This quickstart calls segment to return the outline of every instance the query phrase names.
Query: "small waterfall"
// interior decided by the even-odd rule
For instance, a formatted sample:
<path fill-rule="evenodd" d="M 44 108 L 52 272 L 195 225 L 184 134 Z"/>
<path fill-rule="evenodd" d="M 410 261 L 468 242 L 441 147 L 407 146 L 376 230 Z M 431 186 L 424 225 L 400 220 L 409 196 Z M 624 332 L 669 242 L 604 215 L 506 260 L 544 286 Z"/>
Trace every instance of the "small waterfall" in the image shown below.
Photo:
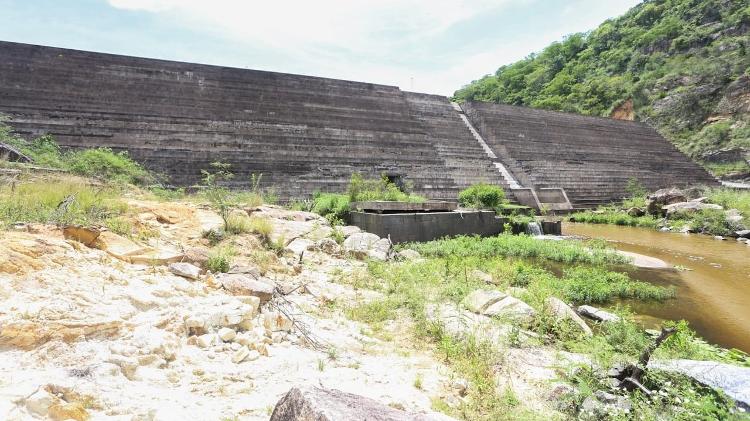
<path fill-rule="evenodd" d="M 529 222 L 527 225 L 526 229 L 526 233 L 533 236 L 538 236 L 543 235 L 543 233 L 541 225 L 539 222 L 533 221 L 535 222 Z"/>

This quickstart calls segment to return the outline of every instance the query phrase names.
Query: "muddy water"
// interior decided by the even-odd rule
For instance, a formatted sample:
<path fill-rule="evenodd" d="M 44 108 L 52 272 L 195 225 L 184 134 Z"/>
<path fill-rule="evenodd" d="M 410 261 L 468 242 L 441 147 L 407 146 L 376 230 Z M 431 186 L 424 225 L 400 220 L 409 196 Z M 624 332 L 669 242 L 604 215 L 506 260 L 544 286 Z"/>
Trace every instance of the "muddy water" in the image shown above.
<path fill-rule="evenodd" d="M 730 348 L 737 348 L 750 353 L 750 246 L 733 240 L 721 241 L 709 236 L 659 232 L 650 229 L 604 225 L 566 223 L 563 227 L 564 235 L 576 235 L 612 241 L 617 249 L 659 258 L 674 266 L 684 267 L 689 270 L 659 269 L 636 269 L 631 272 L 632 277 L 663 286 L 673 285 L 676 289 L 676 298 L 662 303 L 650 303 L 628 302 L 629 306 L 641 316 L 645 324 L 655 326 L 665 319 L 677 320 L 684 319 L 703 337 L 709 342 Z"/>

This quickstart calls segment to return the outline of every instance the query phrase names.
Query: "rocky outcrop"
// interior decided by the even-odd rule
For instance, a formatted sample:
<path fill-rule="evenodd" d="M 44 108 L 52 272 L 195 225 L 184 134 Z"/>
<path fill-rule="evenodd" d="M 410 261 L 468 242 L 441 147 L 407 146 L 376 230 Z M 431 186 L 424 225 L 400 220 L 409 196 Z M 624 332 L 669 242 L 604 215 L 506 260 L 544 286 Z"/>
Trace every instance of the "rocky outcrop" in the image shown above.
<path fill-rule="evenodd" d="M 293 387 L 276 405 L 269 421 L 351 421 L 355 420 L 380 421 L 450 421 L 455 419 L 444 415 L 435 413 L 423 414 L 407 412 L 392 408 L 369 398 L 333 389 L 327 389 L 311 386 Z"/>
<path fill-rule="evenodd" d="M 746 367 L 740 367 L 727 364 L 710 361 L 678 360 L 669 360 L 665 361 L 651 361 L 648 367 L 653 368 L 681 373 L 694 379 L 702 384 L 719 389 L 735 400 L 739 406 L 746 410 L 750 410 L 750 368 Z"/>
<path fill-rule="evenodd" d="M 647 212 L 652 215 L 659 215 L 663 213 L 663 208 L 664 206 L 687 201 L 687 197 L 681 190 L 674 188 L 664 188 L 666 189 L 661 189 L 649 195 L 647 199 Z"/>
<path fill-rule="evenodd" d="M 216 276 L 217 282 L 226 290 L 233 295 L 242 296 L 251 296 L 258 297 L 263 304 L 268 301 L 273 297 L 274 287 L 270 281 L 266 282 L 252 277 L 246 274 L 220 274 Z"/>
<path fill-rule="evenodd" d="M 386 238 L 381 238 L 375 234 L 363 232 L 353 234 L 346 239 L 343 244 L 343 250 L 357 258 L 368 258 L 383 261 L 388 260 L 391 256 L 392 243 Z"/>
<path fill-rule="evenodd" d="M 690 214 L 706 210 L 723 210 L 723 207 L 719 205 L 694 201 L 689 201 L 685 202 L 679 202 L 670 204 L 662 207 L 662 209 L 668 217 L 671 216 L 686 214 Z"/>

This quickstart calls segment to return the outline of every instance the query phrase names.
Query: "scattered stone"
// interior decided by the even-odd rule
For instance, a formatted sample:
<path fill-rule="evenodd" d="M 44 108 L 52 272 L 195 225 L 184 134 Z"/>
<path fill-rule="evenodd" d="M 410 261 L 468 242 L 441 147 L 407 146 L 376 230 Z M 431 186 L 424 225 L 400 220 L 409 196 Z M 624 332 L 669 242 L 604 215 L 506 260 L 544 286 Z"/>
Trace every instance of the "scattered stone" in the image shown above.
<path fill-rule="evenodd" d="M 243 361 L 249 356 L 250 352 L 248 348 L 243 346 L 232 355 L 232 362 L 237 363 L 239 363 Z"/>
<path fill-rule="evenodd" d="M 25 400 L 25 404 L 28 410 L 33 413 L 42 416 L 47 416 L 50 408 L 58 399 L 53 395 L 49 393 L 43 386 Z"/>
<path fill-rule="evenodd" d="M 288 244 L 285 249 L 290 252 L 299 257 L 306 251 L 313 246 L 314 246 L 315 242 L 309 239 L 303 238 L 297 238 Z"/>
<path fill-rule="evenodd" d="M 196 280 L 200 277 L 201 269 L 191 263 L 179 262 L 177 263 L 171 263 L 168 267 L 169 271 L 178 276 L 184 277 L 188 279 Z"/>
<path fill-rule="evenodd" d="M 380 403 L 369 398 L 332 389 L 327 389 L 311 386 L 302 386 L 293 388 L 278 401 L 271 416 L 270 421 L 345 421 L 356 420 L 379 421 L 449 421 L 454 419 L 438 413 L 421 414 L 402 411 Z"/>
<path fill-rule="evenodd" d="M 602 391 L 598 391 L 585 399 L 581 406 L 580 410 L 579 419 L 586 420 L 600 420 L 618 414 L 622 415 L 630 413 L 632 408 L 632 404 L 629 398 L 612 394 Z"/>
<path fill-rule="evenodd" d="M 397 258 L 400 260 L 407 261 L 411 261 L 416 260 L 421 258 L 421 254 L 418 252 L 414 250 L 410 249 L 406 249 L 399 251 L 397 254 Z"/>
<path fill-rule="evenodd" d="M 612 313 L 610 313 L 592 306 L 586 305 L 580 305 L 577 309 L 580 314 L 588 318 L 601 322 L 618 322 L 622 319 L 620 317 Z"/>
<path fill-rule="evenodd" d="M 632 207 L 627 210 L 628 215 L 632 217 L 639 217 L 644 216 L 646 212 L 642 209 L 637 207 Z"/>
<path fill-rule="evenodd" d="M 555 297 L 549 297 L 545 302 L 547 310 L 552 314 L 557 321 L 563 321 L 568 320 L 578 327 L 583 334 L 587 336 L 592 336 L 593 334 L 590 328 L 583 319 L 581 319 L 575 311 L 563 301 Z"/>
<path fill-rule="evenodd" d="M 463 397 L 464 396 L 468 393 L 469 383 L 466 379 L 458 378 L 460 379 L 455 379 L 451 384 L 451 388 L 457 391 L 458 394 Z"/>
<path fill-rule="evenodd" d="M 293 328 L 293 322 L 287 317 L 283 314 L 279 312 L 274 311 L 270 311 L 263 314 L 263 321 L 264 327 L 268 330 L 272 332 L 282 331 L 287 332 L 291 331 Z"/>
<path fill-rule="evenodd" d="M 193 247 L 185 250 L 184 255 L 185 261 L 193 264 L 200 267 L 205 267 L 206 263 L 209 258 L 209 250 L 205 248 L 197 247 Z"/>
<path fill-rule="evenodd" d="M 736 231 L 735 233 L 737 237 L 744 238 L 750 238 L 750 229 L 748 230 L 744 230 Z"/>
<path fill-rule="evenodd" d="M 486 283 L 487 284 L 495 284 L 494 280 L 491 275 L 477 269 L 475 269 L 471 272 L 471 276 L 477 279 Z"/>
<path fill-rule="evenodd" d="M 335 255 L 339 254 L 341 250 L 341 246 L 334 240 L 330 238 L 325 238 L 318 240 L 315 244 L 314 248 L 324 253 L 331 255 Z"/>
<path fill-rule="evenodd" d="M 224 327 L 224 328 L 219 329 L 218 334 L 219 337 L 222 341 L 227 342 L 232 341 L 236 336 L 236 331 L 233 329 Z"/>
<path fill-rule="evenodd" d="M 575 399 L 569 399 L 572 395 L 576 395 L 579 393 L 577 389 L 570 385 L 565 383 L 556 383 L 547 396 L 547 400 L 554 403 L 553 404 L 558 411 L 571 412 L 575 409 Z"/>
<path fill-rule="evenodd" d="M 196 316 L 189 316 L 185 321 L 186 327 L 191 328 L 203 328 L 205 325 L 205 321 L 203 318 Z"/>
<path fill-rule="evenodd" d="M 210 347 L 214 345 L 218 342 L 217 338 L 218 338 L 216 334 L 209 333 L 209 334 L 200 335 L 197 340 L 197 345 L 202 348 L 206 348 Z"/>
<path fill-rule="evenodd" d="M 484 311 L 483 315 L 494 317 L 507 318 L 517 322 L 527 324 L 532 322 L 536 314 L 536 311 L 526 303 L 512 296 L 506 296 L 505 298 L 491 305 Z"/>
<path fill-rule="evenodd" d="M 718 235 L 716 236 L 714 236 L 715 241 L 716 240 L 718 240 L 722 241 L 726 239 L 722 236 Z"/>
<path fill-rule="evenodd" d="M 261 277 L 261 272 L 259 268 L 255 266 L 238 264 L 233 264 L 228 272 L 230 274 L 244 274 L 256 279 Z"/>
<path fill-rule="evenodd" d="M 255 296 L 259 298 L 262 303 L 269 301 L 273 297 L 274 288 L 271 284 L 255 279 L 247 275 L 241 274 L 219 274 L 216 278 L 223 288 L 234 295 L 247 296 Z"/>
<path fill-rule="evenodd" d="M 685 214 L 689 214 L 705 210 L 721 210 L 724 208 L 719 205 L 706 203 L 696 202 L 680 202 L 667 205 L 662 208 L 665 211 L 667 216 L 680 215 Z"/>
<path fill-rule="evenodd" d="M 484 314 L 489 307 L 508 296 L 506 294 L 496 290 L 487 290 L 481 289 L 479 290 L 475 290 L 466 297 L 463 302 L 467 309 L 478 314 Z"/>

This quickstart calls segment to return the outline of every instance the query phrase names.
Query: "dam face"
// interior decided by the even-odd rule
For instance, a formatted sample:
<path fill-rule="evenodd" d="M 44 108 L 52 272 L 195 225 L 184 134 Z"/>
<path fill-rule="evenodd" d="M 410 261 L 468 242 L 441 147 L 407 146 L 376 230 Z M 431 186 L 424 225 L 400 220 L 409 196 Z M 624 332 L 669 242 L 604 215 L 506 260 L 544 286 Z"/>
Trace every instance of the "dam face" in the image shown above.
<path fill-rule="evenodd" d="M 621 198 L 628 178 L 637 177 L 648 189 L 697 183 L 712 184 L 717 182 L 647 125 L 493 104 L 469 103 L 460 107 L 441 96 L 405 92 L 393 86 L 251 70 L 122 56 L 6 42 L 0 42 L 0 113 L 10 116 L 10 125 L 25 138 L 51 133 L 63 148 L 109 147 L 115 150 L 127 150 L 133 158 L 180 186 L 196 183 L 212 161 L 231 163 L 236 188 L 249 185 L 252 174 L 262 174 L 263 187 L 273 187 L 282 199 L 309 197 L 315 191 L 344 191 L 353 171 L 370 177 L 384 174 L 412 183 L 414 192 L 435 199 L 456 200 L 458 191 L 480 181 L 502 186 L 513 200 L 513 188 L 564 188 L 574 206 L 587 206 Z"/>

